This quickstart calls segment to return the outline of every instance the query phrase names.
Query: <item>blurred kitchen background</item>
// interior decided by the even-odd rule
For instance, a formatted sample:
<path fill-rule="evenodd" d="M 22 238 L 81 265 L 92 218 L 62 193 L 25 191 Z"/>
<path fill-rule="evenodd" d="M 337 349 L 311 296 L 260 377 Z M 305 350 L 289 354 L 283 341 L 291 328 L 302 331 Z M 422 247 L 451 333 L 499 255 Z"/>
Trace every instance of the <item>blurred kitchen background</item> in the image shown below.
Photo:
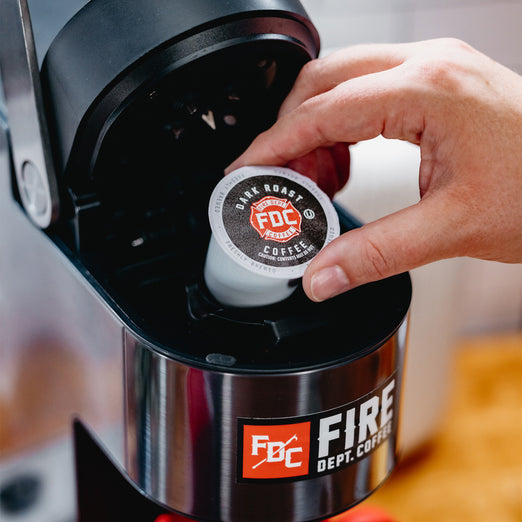
<path fill-rule="evenodd" d="M 522 522 L 522 296 L 522 266 L 467 259 L 452 259 L 413 271 L 414 295 L 410 327 L 410 343 L 403 408 L 402 446 L 406 458 L 418 459 L 393 477 L 383 490 L 369 500 L 386 508 L 401 522 L 418 520 L 448 522 L 466 519 L 477 521 Z M 358 43 L 401 42 L 448 36 L 460 38 L 517 72 L 522 73 L 522 0 L 301 0 L 321 34 L 323 55 L 339 48 Z M 352 176 L 348 185 L 336 199 L 363 221 L 370 221 L 418 200 L 417 179 L 419 156 L 417 147 L 401 142 L 379 138 L 352 147 Z M 489 438 L 489 432 L 484 435 L 487 452 L 492 451 L 492 459 L 477 469 L 459 459 L 457 448 L 465 448 L 468 439 L 447 444 L 453 449 L 444 450 L 449 435 L 467 437 L 467 428 L 477 438 L 488 423 L 503 426 L 499 416 L 487 417 L 484 402 L 472 405 L 484 409 L 483 416 L 474 417 L 471 427 L 455 423 L 464 416 L 457 407 L 468 411 L 471 407 L 467 400 L 470 389 L 480 389 L 495 404 L 503 405 L 509 420 L 508 439 Z M 67 498 L 73 484 L 67 472 L 51 476 L 37 498 L 40 507 L 9 514 L 0 512 L 1 520 L 21 522 L 58 522 L 68 520 L 73 508 Z M 44 468 L 45 459 L 64 452 L 63 443 L 50 440 L 43 448 L 31 448 L 25 461 L 8 450 L 6 459 L 0 458 L 0 492 L 9 481 L 9 477 Z M 46 11 L 50 2 L 33 1 L 30 8 Z M 0 387 L 0 406 L 9 389 L 8 378 Z M 491 370 L 491 381 L 479 380 L 476 374 Z M 498 446 L 505 450 L 504 461 L 493 452 Z M 504 396 L 495 395 L 495 388 L 502 385 Z M 426 445 L 440 447 L 425 455 Z M 458 482 L 448 482 L 450 476 L 461 477 Z M 441 486 L 450 483 L 452 495 Z M 0 457 L 4 449 L 0 432 Z M 491 476 L 497 488 L 485 479 Z M 502 356 L 507 356 L 504 364 L 498 364 Z M 54 0 L 62 5 L 68 0 Z"/>

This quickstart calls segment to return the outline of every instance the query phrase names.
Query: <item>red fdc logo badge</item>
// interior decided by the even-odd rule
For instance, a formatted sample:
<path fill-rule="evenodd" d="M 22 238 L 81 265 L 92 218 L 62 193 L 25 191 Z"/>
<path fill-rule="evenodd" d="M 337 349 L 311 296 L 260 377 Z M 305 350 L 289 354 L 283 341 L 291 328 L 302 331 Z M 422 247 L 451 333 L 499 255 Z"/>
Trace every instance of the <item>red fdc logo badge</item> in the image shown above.
<path fill-rule="evenodd" d="M 272 479 L 296 477 L 308 474 L 309 468 L 310 440 L 310 428 L 311 424 L 309 421 L 295 424 L 269 425 L 243 425 L 243 479 Z"/>
<path fill-rule="evenodd" d="M 289 200 L 271 196 L 266 196 L 251 205 L 250 223 L 263 239 L 281 242 L 286 242 L 300 234 L 302 218 L 300 213 Z"/>

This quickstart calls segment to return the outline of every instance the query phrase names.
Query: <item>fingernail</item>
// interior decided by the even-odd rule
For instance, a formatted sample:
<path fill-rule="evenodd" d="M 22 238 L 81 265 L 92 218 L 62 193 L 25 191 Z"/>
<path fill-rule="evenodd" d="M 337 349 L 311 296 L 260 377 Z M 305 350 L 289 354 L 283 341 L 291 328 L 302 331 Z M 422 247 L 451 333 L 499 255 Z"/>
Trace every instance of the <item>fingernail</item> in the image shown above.
<path fill-rule="evenodd" d="M 315 301 L 322 301 L 349 290 L 351 287 L 350 283 L 342 268 L 338 264 L 330 267 L 324 268 L 319 271 L 312 276 L 310 286 L 312 297 Z"/>

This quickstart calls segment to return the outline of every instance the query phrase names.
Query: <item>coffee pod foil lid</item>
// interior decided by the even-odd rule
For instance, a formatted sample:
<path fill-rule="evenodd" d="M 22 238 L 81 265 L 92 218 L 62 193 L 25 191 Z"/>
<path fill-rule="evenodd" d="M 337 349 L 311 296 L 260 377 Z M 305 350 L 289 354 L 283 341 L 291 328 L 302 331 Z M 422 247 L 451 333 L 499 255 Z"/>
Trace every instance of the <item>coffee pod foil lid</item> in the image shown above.
<path fill-rule="evenodd" d="M 255 273 L 275 278 L 289 279 L 301 277 L 310 261 L 327 244 L 339 235 L 339 222 L 337 214 L 328 196 L 310 179 L 290 169 L 281 167 L 247 166 L 239 169 L 224 177 L 214 189 L 209 205 L 209 218 L 213 235 L 221 247 L 236 263 Z"/>

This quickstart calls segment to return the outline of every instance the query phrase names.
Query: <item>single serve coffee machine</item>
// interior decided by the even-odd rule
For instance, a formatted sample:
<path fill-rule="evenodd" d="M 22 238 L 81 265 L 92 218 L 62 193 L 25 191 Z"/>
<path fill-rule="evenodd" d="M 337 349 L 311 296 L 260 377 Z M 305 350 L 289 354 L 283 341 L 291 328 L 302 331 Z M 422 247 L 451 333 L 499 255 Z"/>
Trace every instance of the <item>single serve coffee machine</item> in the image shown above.
<path fill-rule="evenodd" d="M 371 494 L 390 474 L 395 462 L 406 322 L 412 292 L 408 273 L 370 284 L 320 304 L 309 301 L 300 286 L 285 300 L 265 306 L 238 307 L 219 304 L 205 286 L 203 270 L 210 235 L 208 201 L 226 166 L 273 122 L 300 69 L 320 52 L 317 32 L 298 0 L 102 0 L 58 2 L 50 0 L 2 0 L 0 7 L 0 60 L 5 106 L 0 106 L 0 290 L 5 338 L 2 367 L 22 372 L 38 362 L 30 385 L 40 392 L 39 412 L 56 410 L 56 396 L 65 405 L 60 412 L 74 442 L 79 521 L 153 520 L 168 512 L 207 522 L 303 522 L 321 520 L 350 508 Z M 360 226 L 344 209 L 337 209 L 342 232 Z M 12 379 L 12 395 L 19 392 L 20 380 Z"/>

